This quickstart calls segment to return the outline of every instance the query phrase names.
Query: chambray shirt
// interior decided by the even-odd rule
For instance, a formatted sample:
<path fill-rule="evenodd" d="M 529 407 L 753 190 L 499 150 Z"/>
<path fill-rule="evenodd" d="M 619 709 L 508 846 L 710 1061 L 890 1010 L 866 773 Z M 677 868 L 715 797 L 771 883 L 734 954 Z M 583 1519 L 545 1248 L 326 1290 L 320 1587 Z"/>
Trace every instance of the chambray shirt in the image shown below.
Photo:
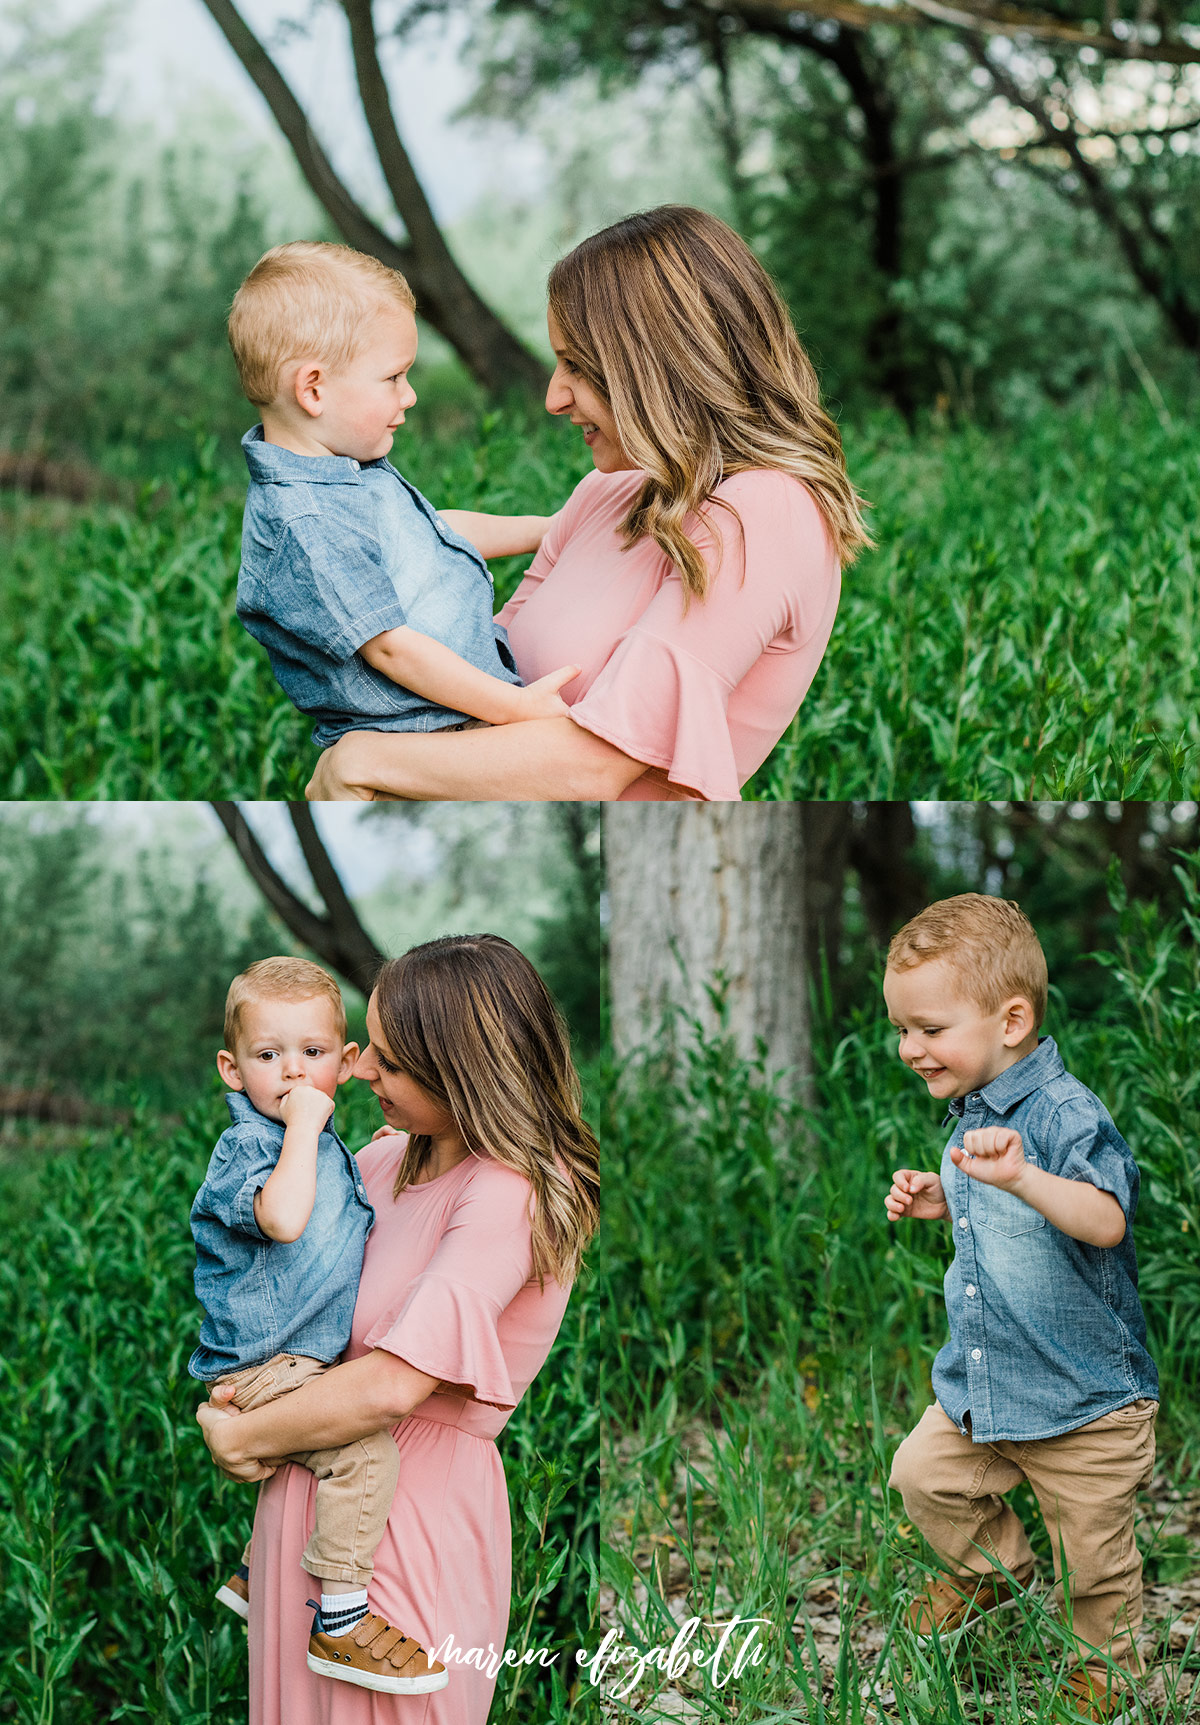
<path fill-rule="evenodd" d="M 384 459 L 361 464 L 350 457 L 309 457 L 266 442 L 259 424 L 241 439 L 250 475 L 244 518 L 236 611 L 250 634 L 265 647 L 277 682 L 294 705 L 314 719 L 313 742 L 323 749 L 351 730 L 433 731 L 461 724 L 467 715 L 435 703 L 391 681 L 361 658 L 359 649 L 379 633 L 406 625 L 441 642 L 478 669 L 514 685 L 522 683 L 504 629 L 493 622 L 494 588 L 488 567 L 470 543 L 450 530 L 426 499 Z"/>
<path fill-rule="evenodd" d="M 278 1162 L 286 1128 L 260 1114 L 242 1093 L 230 1092 L 226 1097 L 232 1123 L 218 1141 L 190 1213 L 197 1254 L 194 1286 L 204 1313 L 199 1346 L 189 1359 L 188 1372 L 205 1381 L 264 1362 L 279 1353 L 292 1353 L 329 1363 L 339 1356 L 349 1339 L 365 1244 L 375 1216 L 355 1160 L 336 1132 L 328 1125 L 318 1137 L 316 1197 L 309 1220 L 297 1241 L 283 1242 L 268 1238 L 255 1221 L 253 1201 Z"/>
<path fill-rule="evenodd" d="M 1035 1050 L 978 1091 L 949 1104 L 957 1121 L 939 1169 L 954 1235 L 955 1257 L 943 1281 L 951 1336 L 934 1361 L 932 1387 L 943 1410 L 965 1433 L 967 1412 L 974 1442 L 1025 1441 L 1061 1435 L 1139 1399 L 1158 1397 L 1157 1371 L 1147 1351 L 1145 1321 L 1138 1295 L 1132 1228 L 1140 1177 L 1131 1152 L 1099 1099 L 1066 1071 L 1053 1039 L 1045 1037 Z M 949 1149 L 962 1146 L 966 1130 L 1006 1126 L 1021 1133 L 1026 1161 L 1056 1175 L 1089 1183 L 1116 1197 L 1127 1220 L 1125 1236 L 1114 1248 L 1090 1246 L 1063 1233 L 1019 1197 L 970 1178 L 950 1160 Z"/>

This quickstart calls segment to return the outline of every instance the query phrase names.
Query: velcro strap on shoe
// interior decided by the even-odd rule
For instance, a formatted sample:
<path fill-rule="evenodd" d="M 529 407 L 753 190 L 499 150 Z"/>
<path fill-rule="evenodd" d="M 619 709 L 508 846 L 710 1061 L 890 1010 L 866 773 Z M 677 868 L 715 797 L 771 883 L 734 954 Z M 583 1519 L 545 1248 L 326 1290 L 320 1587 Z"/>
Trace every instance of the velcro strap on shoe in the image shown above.
<path fill-rule="evenodd" d="M 372 1656 L 381 1662 L 387 1660 L 396 1648 L 407 1639 L 402 1631 L 384 1622 L 369 1644 L 369 1650 Z M 392 1658 L 391 1662 L 398 1665 L 403 1661 Z"/>

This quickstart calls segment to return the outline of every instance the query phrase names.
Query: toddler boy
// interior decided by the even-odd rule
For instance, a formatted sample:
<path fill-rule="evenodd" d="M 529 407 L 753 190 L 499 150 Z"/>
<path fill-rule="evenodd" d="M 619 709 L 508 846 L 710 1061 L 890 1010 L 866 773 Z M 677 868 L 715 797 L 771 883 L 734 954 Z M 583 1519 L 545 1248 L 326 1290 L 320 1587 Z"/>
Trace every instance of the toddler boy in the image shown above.
<path fill-rule="evenodd" d="M 1135 1493 L 1152 1475 L 1158 1384 L 1138 1295 L 1132 1229 L 1140 1177 L 1131 1153 L 1099 1099 L 1066 1072 L 1053 1040 L 1037 1036 L 1047 1001 L 1047 969 L 1035 931 L 1016 904 L 968 893 L 929 906 L 894 936 L 883 987 L 901 1058 L 948 1107 L 956 1122 L 938 1173 L 900 1169 L 885 1201 L 888 1218 L 948 1219 L 956 1254 L 943 1282 L 951 1335 L 932 1366 L 935 1401 L 896 1452 L 890 1483 L 946 1568 L 909 1607 L 909 1626 L 919 1634 L 945 1633 L 1016 1602 L 1007 1576 L 1024 1586 L 1035 1564 L 1024 1529 L 1002 1495 L 1027 1478 L 1048 1525 L 1059 1584 L 1064 1560 L 1078 1667 L 1065 1680 L 1058 1702 L 1067 1717 L 1112 1722 L 1130 1717 L 1113 1670 L 1140 1671 L 1135 1639 L 1142 1617 L 1141 1559 L 1134 1538 Z"/>
<path fill-rule="evenodd" d="M 402 274 L 343 245 L 298 241 L 269 251 L 248 275 L 232 302 L 228 334 L 245 393 L 263 416 L 241 441 L 250 472 L 236 610 L 247 629 L 266 648 L 276 679 L 293 704 L 314 719 L 313 741 L 323 749 L 351 730 L 450 730 L 567 714 L 557 690 L 579 672 L 567 666 L 523 689 L 504 630 L 493 622 L 493 584 L 484 558 L 537 550 L 550 518 L 449 511 L 441 514 L 385 460 L 397 429 L 417 399 L 408 378 L 418 348 L 413 295 Z"/>
<path fill-rule="evenodd" d="M 205 1382 L 234 1386 L 233 1403 L 242 1411 L 262 1406 L 323 1372 L 348 1345 L 366 1238 L 375 1218 L 354 1159 L 330 1123 L 336 1090 L 351 1074 L 359 1049 L 345 1040 L 345 1014 L 339 988 L 320 967 L 302 958 L 278 957 L 259 961 L 232 982 L 226 1002 L 225 1043 L 217 1058 L 233 1123 L 218 1142 L 190 1215 L 197 1251 L 195 1290 L 204 1312 L 199 1345 L 189 1361 L 189 1373 Z M 315 1529 L 300 1562 L 322 1582 L 319 1624 L 310 1640 L 307 1664 L 318 1673 L 389 1693 L 419 1693 L 442 1688 L 448 1681 L 444 1665 L 430 1662 L 421 1646 L 368 1611 L 366 1590 L 397 1485 L 399 1460 L 391 1434 L 386 1429 L 344 1446 L 282 1457 L 307 1467 L 317 1478 Z M 240 1570 L 218 1595 L 243 1616 L 248 1615 L 248 1552 Z"/>

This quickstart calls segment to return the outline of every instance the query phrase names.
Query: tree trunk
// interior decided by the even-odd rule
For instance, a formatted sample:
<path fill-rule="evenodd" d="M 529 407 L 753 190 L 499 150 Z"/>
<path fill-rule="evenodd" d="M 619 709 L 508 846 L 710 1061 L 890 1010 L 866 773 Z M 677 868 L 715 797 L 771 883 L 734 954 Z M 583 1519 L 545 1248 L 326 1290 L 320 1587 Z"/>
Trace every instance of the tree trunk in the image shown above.
<path fill-rule="evenodd" d="M 270 108 L 308 184 L 347 243 L 405 274 L 416 296 L 419 312 L 451 345 L 480 384 L 495 395 L 519 392 L 538 400 L 545 392 L 548 368 L 520 342 L 475 291 L 458 266 L 437 227 L 396 128 L 377 52 L 377 41 L 370 0 L 342 0 L 350 31 L 360 98 L 384 176 L 409 239 L 395 242 L 353 197 L 317 141 L 309 119 L 279 69 L 231 0 L 202 0 Z"/>
<path fill-rule="evenodd" d="M 325 915 L 314 911 L 298 897 L 269 860 L 237 802 L 213 801 L 211 805 L 224 827 L 254 883 L 294 937 L 366 997 L 385 958 L 360 921 L 317 830 L 312 811 L 308 804 L 288 804 L 289 814 L 313 882 L 325 906 Z"/>
<path fill-rule="evenodd" d="M 606 806 L 604 834 L 611 911 L 610 966 L 613 1036 L 617 1055 L 624 1056 L 653 1040 L 667 1018 L 666 1033 L 674 1047 L 681 1042 L 678 1011 L 712 1035 L 724 1024 L 743 1056 L 754 1057 L 759 1041 L 765 1046 L 766 1067 L 793 1093 L 803 1093 L 811 1072 L 803 881 L 803 814 L 797 804 L 616 804 Z"/>

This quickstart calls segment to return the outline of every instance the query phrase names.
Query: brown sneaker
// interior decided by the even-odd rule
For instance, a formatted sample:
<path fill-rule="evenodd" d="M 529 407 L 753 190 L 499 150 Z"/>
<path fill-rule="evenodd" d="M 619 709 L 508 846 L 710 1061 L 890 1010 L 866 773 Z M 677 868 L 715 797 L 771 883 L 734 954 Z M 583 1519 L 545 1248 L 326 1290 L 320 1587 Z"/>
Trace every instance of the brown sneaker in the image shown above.
<path fill-rule="evenodd" d="M 216 1599 L 226 1605 L 244 1620 L 249 1620 L 249 1572 L 247 1566 L 243 1565 L 216 1592 Z"/>
<path fill-rule="evenodd" d="M 1130 1725 L 1138 1716 L 1128 1687 L 1115 1687 L 1108 1677 L 1095 1678 L 1083 1667 L 1079 1667 L 1063 1680 L 1055 1692 L 1055 1717 L 1068 1721 L 1087 1721 L 1094 1725 Z"/>
<path fill-rule="evenodd" d="M 431 1659 L 417 1642 L 369 1611 L 355 1628 L 338 1637 L 322 1632 L 318 1608 L 309 1642 L 307 1665 L 314 1672 L 376 1691 L 398 1694 L 426 1693 L 446 1687 L 449 1681 L 445 1666 Z"/>
<path fill-rule="evenodd" d="M 931 1579 L 920 1594 L 910 1603 L 906 1613 L 907 1628 L 921 1638 L 931 1638 L 935 1631 L 942 1636 L 948 1636 L 974 1622 L 1014 1607 L 1017 1601 L 1007 1580 L 999 1574 L 991 1573 L 979 1577 L 977 1583 L 941 1576 Z"/>

